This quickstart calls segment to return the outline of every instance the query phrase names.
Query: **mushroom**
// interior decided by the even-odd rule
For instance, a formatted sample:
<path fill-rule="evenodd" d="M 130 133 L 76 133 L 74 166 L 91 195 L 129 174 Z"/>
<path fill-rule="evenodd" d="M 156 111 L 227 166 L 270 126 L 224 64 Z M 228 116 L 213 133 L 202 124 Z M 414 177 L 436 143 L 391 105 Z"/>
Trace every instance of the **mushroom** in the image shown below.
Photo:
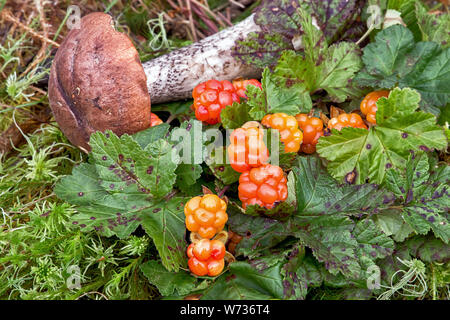
<path fill-rule="evenodd" d="M 137 132 L 150 127 L 151 113 L 150 96 L 147 89 L 145 73 L 139 59 L 138 53 L 130 39 L 124 34 L 114 30 L 112 18 L 106 14 L 97 12 L 84 16 L 81 20 L 81 27 L 70 31 L 58 50 L 52 63 L 48 85 L 50 105 L 55 118 L 63 132 L 72 143 L 87 153 L 90 148 L 88 142 L 91 133 L 110 129 L 118 135 Z"/>
<path fill-rule="evenodd" d="M 244 65 L 232 57 L 231 52 L 236 40 L 244 37 L 251 32 L 261 30 L 255 22 L 252 15 L 235 25 L 189 46 L 179 49 L 141 65 L 138 54 L 131 41 L 126 35 L 115 30 L 112 19 L 108 14 L 96 12 L 84 16 L 81 20 L 81 27 L 70 31 L 58 50 L 52 64 L 49 81 L 49 99 L 52 112 L 62 131 L 72 143 L 86 152 L 90 149 L 88 141 L 91 133 L 108 129 L 119 135 L 126 133 L 132 134 L 149 127 L 151 115 L 150 95 L 153 103 L 158 103 L 189 98 L 194 87 L 201 82 L 214 78 L 220 80 L 231 80 L 238 77 L 257 77 L 261 71 Z"/>

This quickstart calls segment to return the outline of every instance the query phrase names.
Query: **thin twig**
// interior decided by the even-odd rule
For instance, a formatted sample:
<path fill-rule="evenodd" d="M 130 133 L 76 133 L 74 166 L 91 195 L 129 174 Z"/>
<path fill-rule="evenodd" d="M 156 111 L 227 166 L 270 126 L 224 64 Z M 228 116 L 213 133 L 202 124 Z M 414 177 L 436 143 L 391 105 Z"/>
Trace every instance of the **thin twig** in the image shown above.
<path fill-rule="evenodd" d="M 196 0 L 189 0 L 193 3 L 198 6 L 202 8 L 216 20 L 222 27 L 226 28 L 226 26 L 222 20 L 212 11 L 206 6 L 205 5 L 201 3 Z"/>
<path fill-rule="evenodd" d="M 228 0 L 228 1 L 236 6 L 241 7 L 239 8 L 245 9 L 245 5 L 242 4 L 234 0 Z"/>
<path fill-rule="evenodd" d="M 32 35 L 34 37 L 39 39 L 44 42 L 46 42 L 53 45 L 57 47 L 61 46 L 57 43 L 47 38 L 36 32 L 31 28 L 25 25 L 19 21 L 14 17 L 7 11 L 3 10 L 0 14 L 5 20 L 7 20 L 11 22 Z"/>
<path fill-rule="evenodd" d="M 187 7 L 188 11 L 188 15 L 189 23 L 191 30 L 194 42 L 196 42 L 198 41 L 197 34 L 196 34 L 194 25 L 192 13 L 191 6 L 191 0 L 186 0 Z"/>

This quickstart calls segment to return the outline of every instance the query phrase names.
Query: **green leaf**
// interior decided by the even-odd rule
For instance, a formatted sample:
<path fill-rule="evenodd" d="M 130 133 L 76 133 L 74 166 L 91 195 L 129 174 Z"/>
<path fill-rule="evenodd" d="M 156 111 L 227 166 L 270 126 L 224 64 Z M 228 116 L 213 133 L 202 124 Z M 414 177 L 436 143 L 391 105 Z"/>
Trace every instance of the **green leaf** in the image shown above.
<path fill-rule="evenodd" d="M 283 293 L 282 280 L 280 272 L 281 264 L 277 264 L 262 270 L 255 269 L 251 264 L 242 261 L 230 264 L 230 272 L 223 275 L 204 291 L 201 300 L 256 300 L 279 299 L 283 298 Z"/>
<path fill-rule="evenodd" d="M 269 209 L 262 207 L 258 205 L 250 205 L 246 207 L 245 212 L 246 215 L 257 216 L 268 217 L 279 220 L 284 220 L 290 216 L 295 212 L 295 207 L 290 203 L 285 201 L 276 203 L 273 208 Z"/>
<path fill-rule="evenodd" d="M 143 153 L 139 153 L 136 157 L 140 161 L 136 163 L 138 164 L 142 163 L 143 165 L 136 166 L 136 170 L 138 177 L 140 177 L 143 185 L 150 190 L 149 192 L 156 198 L 160 198 L 166 196 L 172 189 L 177 177 L 175 171 L 177 168 L 179 160 L 177 156 L 173 155 L 172 150 L 172 145 L 162 139 L 161 139 L 148 145 L 144 151 L 148 151 L 149 156 Z"/>
<path fill-rule="evenodd" d="M 140 131 L 137 133 L 133 135 L 133 139 L 136 140 L 143 150 L 149 144 L 156 141 L 160 139 L 166 138 L 169 131 L 170 125 L 164 123 L 162 124 L 148 128 L 148 129 Z"/>
<path fill-rule="evenodd" d="M 261 69 L 268 66 L 273 66 L 284 51 L 296 49 L 302 51 L 308 38 L 314 38 L 315 34 L 324 34 L 323 39 L 331 43 L 348 35 L 352 35 L 358 39 L 364 31 L 355 20 L 360 15 L 364 2 L 356 0 L 328 0 L 324 1 L 300 0 L 270 0 L 266 0 L 261 3 L 256 10 L 254 18 L 255 23 L 260 26 L 261 31 L 251 33 L 244 39 L 237 42 L 233 49 L 233 54 L 238 60 Z M 305 18 L 310 20 L 313 18 L 320 31 L 305 22 Z"/>
<path fill-rule="evenodd" d="M 260 268 L 257 271 L 251 264 L 244 262 L 235 262 L 229 266 L 231 273 L 235 275 L 238 283 L 247 288 L 252 288 L 272 297 L 279 299 L 283 298 L 283 290 L 280 271 L 281 267 L 280 263 L 271 266 L 264 269 Z"/>
<path fill-rule="evenodd" d="M 348 216 L 375 213 L 391 204 L 395 198 L 388 192 L 379 189 L 373 185 L 362 185 L 358 186 L 346 185 L 339 185 L 326 171 L 322 166 L 319 159 L 315 157 L 302 157 L 293 171 L 296 176 L 296 188 L 298 211 L 293 220 L 291 229 L 296 237 L 300 239 L 304 245 L 312 249 L 314 256 L 333 274 L 340 272 L 348 278 L 359 278 L 366 264 L 389 253 L 393 246 L 392 242 L 372 221 L 366 220 L 355 225 Z"/>
<path fill-rule="evenodd" d="M 281 222 L 269 218 L 259 217 L 255 217 L 243 214 L 233 205 L 229 205 L 228 209 L 229 219 L 228 224 L 232 231 L 244 237 L 241 242 L 237 245 L 236 251 L 236 255 L 243 255 L 252 258 L 256 257 L 265 250 L 273 247 L 285 239 L 290 233 L 288 222 Z"/>
<path fill-rule="evenodd" d="M 167 269 L 177 271 L 181 265 L 185 265 L 184 251 L 186 246 L 185 241 L 185 230 L 183 206 L 185 202 L 185 198 L 173 198 L 168 201 L 154 202 L 148 202 L 146 195 L 122 195 L 117 193 L 98 200 L 94 203 L 77 207 L 78 214 L 72 216 L 72 223 L 78 226 L 84 230 L 95 230 L 107 236 L 115 235 L 122 239 L 128 237 L 141 224 L 147 233 L 152 239 L 159 253 L 162 262 Z"/>
<path fill-rule="evenodd" d="M 297 115 L 300 111 L 299 105 L 300 106 L 303 100 L 301 90 L 299 91 L 300 86 L 295 84 L 290 87 L 283 86 L 281 82 L 283 79 L 276 76 L 270 72 L 267 67 L 263 72 L 262 79 L 261 81 L 263 90 L 262 91 L 258 88 L 254 86 L 248 87 L 247 92 L 248 99 L 247 104 L 251 107 L 249 113 L 253 120 L 260 120 L 267 114 L 269 114 L 281 112 L 290 115 Z"/>
<path fill-rule="evenodd" d="M 436 118 L 432 115 L 424 112 L 414 111 L 414 105 L 418 99 L 418 93 L 410 89 L 401 89 L 395 88 L 390 94 L 388 98 L 381 98 L 377 104 L 378 108 L 377 115 L 377 126 L 373 126 L 369 130 L 354 128 L 344 128 L 340 131 L 332 130 L 331 136 L 321 137 L 317 146 L 317 152 L 323 157 L 330 161 L 328 165 L 328 170 L 333 177 L 340 180 L 352 173 L 356 174 L 355 183 L 365 183 L 367 178 L 372 182 L 380 184 L 383 182 L 387 168 L 405 168 L 406 162 L 411 150 L 428 150 L 434 148 L 440 150 L 446 148 L 447 141 L 442 128 L 436 125 Z"/>
<path fill-rule="evenodd" d="M 350 96 L 357 97 L 357 92 L 352 86 L 351 80 L 356 72 L 361 69 L 362 65 L 359 52 L 359 48 L 356 44 L 348 42 L 340 42 L 329 47 L 323 63 L 319 68 L 320 76 L 315 86 L 316 88 L 321 88 L 327 91 L 332 101 L 337 102 L 343 102 Z"/>
<path fill-rule="evenodd" d="M 195 164 L 180 164 L 177 168 L 175 172 L 176 176 L 177 176 L 176 180 L 176 184 L 180 190 L 185 191 L 189 190 L 190 187 L 195 184 L 200 177 L 203 171 L 201 165 Z"/>
<path fill-rule="evenodd" d="M 352 220 L 345 216 L 331 215 L 308 220 L 308 224 L 302 222 L 294 233 L 301 241 L 306 246 L 310 248 L 318 261 L 324 263 L 327 270 L 333 274 L 340 272 L 347 277 L 356 278 L 360 275 L 361 269 L 359 262 L 355 254 L 355 249 L 359 243 L 351 236 L 351 232 L 354 226 Z"/>
<path fill-rule="evenodd" d="M 174 197 L 167 201 L 163 201 L 154 204 L 145 209 L 145 214 L 142 215 L 142 225 L 146 232 L 152 239 L 159 253 L 163 265 L 169 270 L 178 271 L 179 266 L 186 266 L 186 258 L 184 253 L 186 248 L 185 237 L 186 230 L 185 226 L 184 205 L 188 199 L 184 198 Z"/>
<path fill-rule="evenodd" d="M 403 260 L 410 260 L 414 258 L 431 263 L 437 262 L 438 263 L 447 263 L 450 259 L 450 252 L 448 249 L 448 245 L 440 240 L 433 237 L 416 236 L 407 240 L 403 243 L 397 246 L 396 250 L 392 255 L 378 261 L 377 264 L 382 271 L 381 276 L 382 284 L 387 285 L 391 285 L 392 276 L 398 271 L 407 269 L 405 267 L 398 259 L 399 258 Z"/>
<path fill-rule="evenodd" d="M 396 210 L 392 209 L 393 210 L 385 210 L 378 214 L 373 216 L 374 221 L 383 232 L 388 236 L 392 235 L 394 240 L 397 242 L 402 242 L 414 231 L 403 219 L 400 210 Z"/>
<path fill-rule="evenodd" d="M 237 103 L 235 101 L 232 105 L 225 108 L 221 112 L 221 116 L 222 126 L 226 129 L 236 129 L 241 127 L 245 123 L 252 120 L 249 113 L 249 107 L 246 102 Z"/>
<path fill-rule="evenodd" d="M 364 48 L 363 55 L 364 69 L 354 79 L 359 85 L 378 88 L 391 89 L 397 86 L 401 88 L 408 87 L 415 89 L 420 93 L 422 100 L 421 104 L 427 111 L 436 112 L 436 107 L 443 107 L 449 102 L 450 94 L 446 89 L 450 79 L 450 48 L 442 50 L 436 42 L 421 42 L 415 43 L 412 31 L 400 25 L 394 25 L 378 33 L 375 38 L 375 42 L 371 43 Z"/>
<path fill-rule="evenodd" d="M 184 271 L 172 272 L 168 271 L 159 261 L 151 260 L 140 265 L 140 268 L 151 284 L 155 285 L 163 296 L 168 296 L 174 294 L 176 290 L 177 295 L 184 295 L 188 294 L 195 289 L 196 285 L 197 279 L 188 273 Z"/>
<path fill-rule="evenodd" d="M 394 243 L 386 234 L 382 232 L 372 220 L 368 219 L 360 220 L 356 225 L 352 233 L 356 238 L 358 245 L 357 253 L 359 257 L 366 257 L 372 259 L 376 259 L 383 258 L 393 253 Z"/>
<path fill-rule="evenodd" d="M 450 36 L 448 32 L 450 29 L 450 16 L 448 13 L 436 14 L 429 14 L 424 6 L 420 2 L 416 2 L 415 6 L 418 23 L 422 36 L 423 41 L 433 41 L 438 43 L 444 48 L 450 47 Z"/>
<path fill-rule="evenodd" d="M 450 252 L 448 249 L 448 245 L 442 241 L 436 238 L 420 236 L 416 236 L 416 237 L 409 239 L 405 242 L 403 246 L 409 250 L 409 254 L 420 259 L 420 260 L 431 263 L 432 262 L 446 262 L 450 261 Z"/>
<path fill-rule="evenodd" d="M 65 200 L 75 205 L 87 205 L 108 195 L 108 192 L 103 189 L 100 185 L 98 175 L 93 164 L 83 163 L 74 167 L 74 168 L 71 176 L 67 176 L 58 181 L 54 189 L 55 194 L 60 198 Z"/>
<path fill-rule="evenodd" d="M 240 173 L 234 170 L 231 165 L 227 163 L 227 149 L 223 147 L 221 148 L 216 148 L 211 154 L 205 161 L 208 166 L 216 178 L 220 180 L 224 185 L 229 185 L 238 181 L 240 176 Z M 219 152 L 221 152 L 221 157 Z"/>
<path fill-rule="evenodd" d="M 320 286 L 322 282 L 322 276 L 316 262 L 309 256 L 304 257 L 304 249 L 300 246 L 296 246 L 288 257 L 288 262 L 283 266 L 282 271 L 284 291 L 285 299 L 305 299 L 309 288 Z"/>
<path fill-rule="evenodd" d="M 195 120 L 190 120 L 182 123 L 180 127 L 174 128 L 171 132 L 169 141 L 175 144 L 175 146 L 171 152 L 178 154 L 180 158 L 180 163 L 189 164 L 203 164 L 203 156 L 205 147 L 206 137 L 205 131 L 203 131 L 203 125 L 201 121 Z"/>
<path fill-rule="evenodd" d="M 321 164 L 319 158 L 312 156 L 299 158 L 297 166 L 292 169 L 296 177 L 296 193 L 298 209 L 296 216 L 304 219 L 308 219 L 317 217 L 330 216 L 334 214 L 360 215 L 362 213 L 370 214 L 378 212 L 382 208 L 392 204 L 395 199 L 392 194 L 373 185 L 341 185 L 335 181 Z"/>
<path fill-rule="evenodd" d="M 236 41 L 236 44 L 233 48 L 232 54 L 237 59 L 248 65 L 251 65 L 257 68 L 262 69 L 268 66 L 275 64 L 277 60 L 284 50 L 292 49 L 292 43 L 286 40 L 286 38 L 279 34 L 273 34 L 257 32 L 251 32 L 245 39 Z"/>
<path fill-rule="evenodd" d="M 416 4 L 416 3 L 420 3 L 418 1 L 414 0 L 404 0 L 406 1 L 401 1 L 401 2 L 397 8 L 392 8 L 401 12 L 401 18 L 408 28 L 410 30 L 413 32 L 415 40 L 418 41 L 422 40 L 422 35 L 419 27 L 417 23 Z"/>
<path fill-rule="evenodd" d="M 131 136 L 123 135 L 120 138 L 110 131 L 103 133 L 97 132 L 91 135 L 90 144 L 92 148 L 91 159 L 92 164 L 84 164 L 74 169 L 72 175 L 65 177 L 56 185 L 55 190 L 58 197 L 75 205 L 78 213 L 72 217 L 72 224 L 78 226 L 84 230 L 95 230 L 106 236 L 116 235 L 120 238 L 126 238 L 141 224 L 151 237 L 160 255 L 163 265 L 169 270 L 178 270 L 181 265 L 185 265 L 184 251 L 185 247 L 185 231 L 183 207 L 184 198 L 174 197 L 170 199 L 164 198 L 172 189 L 175 182 L 177 163 L 172 161 L 171 150 L 171 145 L 163 139 L 156 140 L 148 144 L 144 150 Z"/>
<path fill-rule="evenodd" d="M 329 47 L 323 44 L 322 48 L 315 46 L 311 46 L 312 53 L 308 56 L 308 49 L 305 47 L 305 55 L 296 54 L 292 51 L 286 51 L 280 59 L 275 69 L 275 74 L 280 77 L 284 78 L 286 83 L 297 86 L 299 91 L 304 91 L 302 105 L 310 109 L 311 105 L 309 95 L 321 89 L 325 90 L 329 94 L 331 101 L 338 102 L 343 102 L 349 97 L 355 97 L 359 96 L 359 89 L 354 88 L 351 80 L 356 72 L 360 70 L 362 65 L 360 56 L 359 49 L 354 43 L 342 42 L 338 44 L 334 44 Z M 320 48 L 319 53 L 314 53 Z"/>
<path fill-rule="evenodd" d="M 112 192 L 123 192 L 128 193 L 147 192 L 156 198 L 160 198 L 164 196 L 171 190 L 176 178 L 175 171 L 178 159 L 173 159 L 171 151 L 171 145 L 162 139 L 151 143 L 143 150 L 135 140 L 129 135 L 122 135 L 120 138 L 110 131 L 106 131 L 106 133 L 96 132 L 91 135 L 90 144 L 92 148 L 91 155 L 95 161 L 95 166 L 103 187 Z"/>
<path fill-rule="evenodd" d="M 387 173 L 386 186 L 395 192 L 403 203 L 402 216 L 414 231 L 420 234 L 427 234 L 431 228 L 437 237 L 441 238 L 447 244 L 450 238 L 450 228 L 448 218 L 448 209 L 450 206 L 450 197 L 448 193 L 450 174 L 450 167 L 447 165 L 436 166 L 431 174 L 429 171 L 430 166 L 428 157 L 423 151 L 416 154 L 411 155 L 404 171 L 399 173 L 391 169 Z"/>

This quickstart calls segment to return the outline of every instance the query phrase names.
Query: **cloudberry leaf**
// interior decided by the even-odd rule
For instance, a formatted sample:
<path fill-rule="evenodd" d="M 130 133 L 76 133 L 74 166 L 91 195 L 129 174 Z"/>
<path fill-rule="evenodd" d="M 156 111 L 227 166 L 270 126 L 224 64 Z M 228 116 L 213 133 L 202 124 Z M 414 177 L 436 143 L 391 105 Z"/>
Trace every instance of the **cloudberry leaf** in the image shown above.
<path fill-rule="evenodd" d="M 355 78 L 356 83 L 363 86 L 388 89 L 409 87 L 418 91 L 421 97 L 421 106 L 427 111 L 439 114 L 439 107 L 444 107 L 450 100 L 450 93 L 446 89 L 450 80 L 450 48 L 443 49 L 435 42 L 414 42 L 412 31 L 400 25 L 394 25 L 378 33 L 375 38 L 375 42 L 368 44 L 363 50 L 363 58 L 364 68 Z"/>
<path fill-rule="evenodd" d="M 357 39 L 364 31 L 356 20 L 364 5 L 364 1 L 356 0 L 328 0 L 322 1 L 306 0 L 278 0 L 274 1 L 264 0 L 255 12 L 254 21 L 260 26 L 261 31 L 252 33 L 244 39 L 238 40 L 233 50 L 233 56 L 245 63 L 261 68 L 275 64 L 283 51 L 296 49 L 302 51 L 302 38 L 309 35 L 310 29 L 302 27 L 302 11 L 314 19 L 314 23 L 324 34 L 327 41 L 333 42 L 351 34 Z"/>
<path fill-rule="evenodd" d="M 248 99 L 247 103 L 250 107 L 249 114 L 253 120 L 260 120 L 267 114 L 282 112 L 291 115 L 296 115 L 302 111 L 299 106 L 301 106 L 303 100 L 302 95 L 301 84 L 295 84 L 289 87 L 281 85 L 282 78 L 278 77 L 272 73 L 267 68 L 263 71 L 262 80 L 261 80 L 263 91 L 254 86 L 249 86 L 247 89 L 247 95 Z"/>
<path fill-rule="evenodd" d="M 419 28 L 422 34 L 422 41 L 432 41 L 440 44 L 442 48 L 446 48 L 450 46 L 450 35 L 447 30 L 450 30 L 450 14 L 446 12 L 439 14 L 434 14 L 428 13 L 425 7 L 419 2 L 415 2 L 415 11 L 417 18 Z"/>
<path fill-rule="evenodd" d="M 392 190 L 401 200 L 403 204 L 402 213 L 402 217 L 410 226 L 414 231 L 420 234 L 425 234 L 432 230 L 437 237 L 448 243 L 450 238 L 450 227 L 448 217 L 448 209 L 450 206 L 449 183 L 450 175 L 450 167 L 444 164 L 430 170 L 429 161 L 427 154 L 421 152 L 410 156 L 409 160 L 403 172 L 398 172 L 391 169 L 387 172 L 386 187 Z"/>
<path fill-rule="evenodd" d="M 313 287 L 321 286 L 323 279 L 316 261 L 310 256 L 303 257 L 304 253 L 301 249 L 301 246 L 297 246 L 289 254 L 287 263 L 283 267 L 281 271 L 283 276 L 284 295 L 285 299 L 305 299 L 309 289 Z"/>
<path fill-rule="evenodd" d="M 167 270 L 161 263 L 160 261 L 151 260 L 140 265 L 140 268 L 151 284 L 155 285 L 163 296 L 167 296 L 171 295 L 175 293 L 175 291 L 180 295 L 184 295 L 188 294 L 195 289 L 196 285 L 197 279 L 185 271 L 172 272 Z"/>
<path fill-rule="evenodd" d="M 61 179 L 56 185 L 54 191 L 58 197 L 67 201 L 72 204 L 84 206 L 94 202 L 110 194 L 99 184 L 99 178 L 94 165 L 87 163 L 83 163 L 73 168 L 72 175 Z"/>
<path fill-rule="evenodd" d="M 414 111 L 419 105 L 413 106 L 418 99 L 418 94 L 415 90 L 395 88 L 388 98 L 381 98 L 377 104 L 378 108 L 377 115 L 377 125 L 369 129 L 345 128 L 339 131 L 333 129 L 330 136 L 321 137 L 317 146 L 317 152 L 329 161 L 327 168 L 331 175 L 341 181 L 349 174 L 354 173 L 356 177 L 354 182 L 359 184 L 364 183 L 367 178 L 374 183 L 382 183 L 385 177 L 386 170 L 390 168 L 405 168 L 406 162 L 411 150 L 425 150 L 436 149 L 440 150 L 446 148 L 447 142 L 443 129 L 436 124 L 436 118 L 431 114 L 420 111 Z"/>
<path fill-rule="evenodd" d="M 356 225 L 348 216 L 355 215 L 360 216 L 364 214 L 376 213 L 392 204 L 395 199 L 391 193 L 384 191 L 373 185 L 339 185 L 325 170 L 317 157 L 301 157 L 293 171 L 296 176 L 296 188 L 298 211 L 293 219 L 292 224 L 296 226 L 291 228 L 295 236 L 299 238 L 305 246 L 311 248 L 314 255 L 333 274 L 340 272 L 347 277 L 358 278 L 363 270 L 367 263 L 384 256 L 393 246 L 392 242 L 373 222 L 366 219 Z M 380 247 L 371 248 L 372 245 Z"/>
<path fill-rule="evenodd" d="M 392 276 L 398 271 L 408 269 L 397 259 L 399 258 L 403 260 L 410 260 L 415 258 L 425 262 L 434 263 L 448 263 L 450 260 L 450 252 L 448 249 L 448 244 L 446 244 L 442 241 L 431 236 L 415 236 L 402 243 L 398 243 L 394 253 L 391 255 L 377 261 L 377 265 L 381 268 L 381 282 L 385 285 L 391 285 Z"/>
<path fill-rule="evenodd" d="M 283 289 L 280 271 L 281 263 L 274 265 L 263 270 L 257 270 L 249 262 L 240 261 L 229 264 L 230 271 L 224 274 L 203 292 L 201 298 L 203 300 L 250 300 L 273 299 L 283 299 Z"/>
<path fill-rule="evenodd" d="M 139 132 L 133 135 L 134 140 L 136 140 L 143 150 L 147 145 L 160 139 L 166 138 L 168 134 L 170 126 L 168 124 L 164 123 L 159 125 L 158 125 Z"/>
<path fill-rule="evenodd" d="M 203 171 L 201 165 L 197 164 L 180 164 L 177 168 L 175 172 L 176 176 L 177 176 L 176 180 L 176 184 L 179 189 L 183 191 L 186 191 L 195 184 L 200 177 Z"/>
<path fill-rule="evenodd" d="M 320 160 L 315 156 L 299 158 L 296 166 L 292 169 L 296 177 L 296 192 L 298 211 L 296 216 L 309 221 L 310 218 L 329 216 L 343 213 L 350 215 L 370 214 L 379 212 L 380 209 L 386 207 L 394 202 L 395 198 L 393 194 L 374 185 L 367 184 L 363 185 L 350 185 L 346 184 L 342 185 L 332 178 L 325 168 L 320 164 Z"/>
<path fill-rule="evenodd" d="M 354 87 L 351 80 L 354 75 L 362 66 L 359 47 L 355 44 L 350 42 L 342 42 L 329 46 L 323 40 L 322 33 L 313 26 L 310 18 L 302 15 L 302 24 L 308 31 L 301 40 L 304 45 L 304 54 L 299 54 L 292 51 L 285 51 L 281 57 L 275 69 L 276 75 L 286 78 L 286 83 L 301 85 L 302 89 L 311 94 L 323 89 L 329 94 L 330 98 L 333 102 L 343 102 L 349 97 L 355 97 L 359 96 L 359 90 Z M 307 105 L 309 104 L 305 98 Z"/>
<path fill-rule="evenodd" d="M 221 111 L 221 115 L 222 125 L 225 129 L 236 129 L 241 127 L 245 123 L 252 120 L 249 113 L 249 105 L 245 102 L 238 103 L 234 102 L 232 105 L 225 108 Z"/>
<path fill-rule="evenodd" d="M 160 255 L 163 265 L 169 270 L 178 270 L 180 266 L 185 264 L 183 251 L 186 245 L 184 237 L 185 231 L 183 207 L 184 198 L 174 197 L 168 199 L 164 198 L 172 189 L 175 182 L 177 163 L 172 160 L 171 151 L 171 146 L 164 138 L 149 143 L 144 150 L 130 135 L 123 135 L 119 138 L 109 130 L 104 133 L 97 132 L 91 135 L 90 143 L 92 150 L 90 156 L 91 164 L 84 164 L 74 169 L 72 175 L 64 177 L 56 184 L 55 191 L 58 197 L 76 206 L 78 213 L 72 217 L 72 224 L 78 226 L 83 230 L 95 230 L 106 236 L 117 236 L 121 238 L 127 238 L 141 224 L 151 237 Z"/>
<path fill-rule="evenodd" d="M 403 219 L 401 214 L 401 210 L 395 209 L 389 209 L 391 210 L 386 210 L 378 214 L 373 216 L 374 221 L 383 232 L 388 236 L 393 236 L 393 239 L 397 242 L 402 242 L 414 231 Z"/>
<path fill-rule="evenodd" d="M 285 239 L 290 233 L 288 226 L 288 222 L 281 222 L 270 218 L 250 216 L 243 214 L 233 205 L 229 205 L 228 209 L 229 219 L 228 224 L 234 232 L 244 237 L 241 242 L 237 245 L 236 251 L 236 255 L 243 255 L 252 258 L 256 257 L 261 254 L 262 251 L 273 247 Z"/>

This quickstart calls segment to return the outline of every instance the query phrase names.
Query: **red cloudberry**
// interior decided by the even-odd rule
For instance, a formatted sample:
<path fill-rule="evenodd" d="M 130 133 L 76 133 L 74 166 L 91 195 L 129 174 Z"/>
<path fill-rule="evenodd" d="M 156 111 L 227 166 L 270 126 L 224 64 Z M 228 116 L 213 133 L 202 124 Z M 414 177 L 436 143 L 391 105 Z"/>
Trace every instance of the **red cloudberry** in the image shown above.
<path fill-rule="evenodd" d="M 215 124 L 221 121 L 220 116 L 222 109 L 233 104 L 233 102 L 240 102 L 239 97 L 232 83 L 226 80 L 222 81 L 214 80 L 209 80 L 196 86 L 193 91 L 192 95 L 194 99 L 194 107 L 196 118 L 209 124 Z"/>
<path fill-rule="evenodd" d="M 284 175 L 283 171 L 280 167 L 268 164 L 252 169 L 241 174 L 239 181 L 238 194 L 239 198 L 242 202 L 243 208 L 245 209 L 247 205 L 252 205 L 256 204 L 262 207 L 265 207 L 269 209 L 273 208 L 274 204 L 277 202 L 286 200 L 288 194 L 287 181 Z"/>
<path fill-rule="evenodd" d="M 303 132 L 303 142 L 301 146 L 301 150 L 305 153 L 311 154 L 316 151 L 316 146 L 320 137 L 323 136 L 323 121 L 316 117 L 310 117 L 306 114 L 299 114 L 295 116 L 299 126 Z"/>

